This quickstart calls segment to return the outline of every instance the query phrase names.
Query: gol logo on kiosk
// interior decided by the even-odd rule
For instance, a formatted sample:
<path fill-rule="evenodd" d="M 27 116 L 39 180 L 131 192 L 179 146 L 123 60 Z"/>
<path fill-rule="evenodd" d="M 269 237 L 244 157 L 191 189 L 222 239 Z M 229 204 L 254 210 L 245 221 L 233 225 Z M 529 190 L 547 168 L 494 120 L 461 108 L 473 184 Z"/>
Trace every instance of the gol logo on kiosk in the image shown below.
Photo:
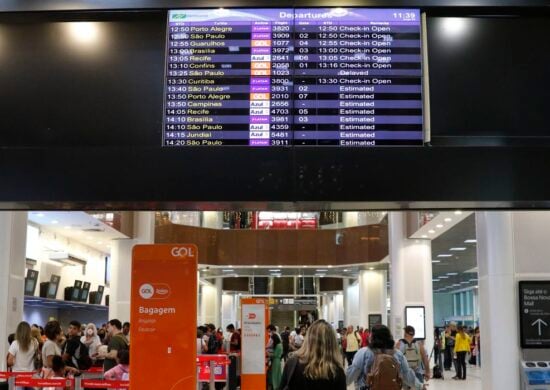
<path fill-rule="evenodd" d="M 139 286 L 139 293 L 140 297 L 147 300 L 152 299 L 167 299 L 170 295 L 171 292 L 169 284 L 161 283 L 154 284 L 146 283 Z"/>

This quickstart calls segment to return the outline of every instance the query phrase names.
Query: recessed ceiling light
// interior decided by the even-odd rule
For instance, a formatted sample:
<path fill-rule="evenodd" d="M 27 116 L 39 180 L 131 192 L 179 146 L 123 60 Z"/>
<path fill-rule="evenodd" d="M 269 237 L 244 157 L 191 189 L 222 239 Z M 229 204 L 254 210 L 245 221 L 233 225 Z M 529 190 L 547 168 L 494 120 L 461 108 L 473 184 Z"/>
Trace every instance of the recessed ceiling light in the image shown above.
<path fill-rule="evenodd" d="M 463 242 L 465 243 L 477 243 L 477 240 L 475 239 L 468 239 Z"/>
<path fill-rule="evenodd" d="M 235 274 L 234 277 L 237 278 L 238 276 L 238 274 Z"/>
<path fill-rule="evenodd" d="M 282 268 L 283 266 L 282 265 L 278 265 L 278 268 Z"/>
<path fill-rule="evenodd" d="M 455 272 L 451 272 L 446 274 L 449 276 L 455 276 L 459 274 Z"/>
<path fill-rule="evenodd" d="M 278 270 L 280 269 L 269 269 L 270 272 L 277 272 L 277 273 L 282 271 Z"/>
<path fill-rule="evenodd" d="M 349 269 L 344 269 L 343 272 L 349 272 Z"/>
<path fill-rule="evenodd" d="M 258 265 L 254 265 L 253 268 L 258 268 Z"/>
<path fill-rule="evenodd" d="M 42 213 L 37 213 L 36 216 L 42 218 L 40 217 L 44 217 L 46 215 Z"/>
<path fill-rule="evenodd" d="M 442 275 L 444 276 L 438 276 L 439 279 L 447 279 L 450 277 L 446 276 Z"/>
<path fill-rule="evenodd" d="M 60 223 L 56 220 L 53 220 L 52 219 L 51 224 L 57 224 Z"/>
<path fill-rule="evenodd" d="M 463 284 L 467 284 L 470 282 L 468 281 L 464 281 L 459 283 Z"/>
<path fill-rule="evenodd" d="M 234 272 L 234 270 L 232 269 L 226 269 L 222 270 L 222 272 Z"/>
<path fill-rule="evenodd" d="M 452 218 L 448 218 L 448 217 L 444 219 L 444 222 L 451 222 L 452 220 Z"/>
<path fill-rule="evenodd" d="M 441 258 L 446 257 L 452 257 L 452 254 L 440 254 L 436 257 L 443 257 Z"/>
<path fill-rule="evenodd" d="M 427 238 L 429 236 L 425 235 L 420 236 L 423 238 Z"/>
<path fill-rule="evenodd" d="M 321 274 L 321 275 L 318 276 L 322 278 L 326 275 Z"/>
<path fill-rule="evenodd" d="M 374 267 L 369 267 L 369 270 L 374 270 Z"/>
<path fill-rule="evenodd" d="M 428 231 L 428 233 L 433 234 L 435 233 L 435 230 L 432 229 Z"/>
<path fill-rule="evenodd" d="M 328 265 L 328 268 L 332 268 L 333 266 L 332 265 Z"/>
<path fill-rule="evenodd" d="M 436 282 L 440 281 L 440 279 L 432 279 L 432 282 Z"/>
<path fill-rule="evenodd" d="M 456 215 L 461 215 L 462 213 L 462 211 L 458 210 L 453 213 Z"/>
<path fill-rule="evenodd" d="M 432 263 L 439 263 L 442 261 L 438 260 L 432 260 Z"/>
<path fill-rule="evenodd" d="M 277 278 L 280 278 L 281 276 L 281 274 L 276 275 Z"/>
<path fill-rule="evenodd" d="M 443 228 L 443 225 L 442 224 L 438 224 L 437 223 L 436 228 Z"/>
<path fill-rule="evenodd" d="M 232 265 L 228 265 L 225 267 L 229 268 L 233 268 L 233 266 Z"/>
<path fill-rule="evenodd" d="M 309 267 L 306 265 L 301 266 L 304 268 L 305 268 Z"/>
<path fill-rule="evenodd" d="M 464 251 L 468 248 L 464 247 L 454 247 L 449 249 L 451 250 L 449 251 Z"/>
<path fill-rule="evenodd" d="M 327 272 L 327 269 L 316 269 L 316 272 Z"/>

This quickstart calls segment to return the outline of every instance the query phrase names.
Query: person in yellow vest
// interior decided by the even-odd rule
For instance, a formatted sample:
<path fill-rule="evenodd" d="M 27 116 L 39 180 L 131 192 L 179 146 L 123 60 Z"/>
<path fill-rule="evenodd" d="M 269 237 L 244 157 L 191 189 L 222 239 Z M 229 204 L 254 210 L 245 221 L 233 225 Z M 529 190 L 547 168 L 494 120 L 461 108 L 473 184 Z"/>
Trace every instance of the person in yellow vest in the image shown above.
<path fill-rule="evenodd" d="M 457 334 L 455 340 L 454 352 L 457 357 L 457 375 L 452 379 L 461 380 L 466 380 L 466 356 L 470 349 L 471 339 L 469 335 L 464 332 L 464 326 L 458 326 L 457 330 Z"/>

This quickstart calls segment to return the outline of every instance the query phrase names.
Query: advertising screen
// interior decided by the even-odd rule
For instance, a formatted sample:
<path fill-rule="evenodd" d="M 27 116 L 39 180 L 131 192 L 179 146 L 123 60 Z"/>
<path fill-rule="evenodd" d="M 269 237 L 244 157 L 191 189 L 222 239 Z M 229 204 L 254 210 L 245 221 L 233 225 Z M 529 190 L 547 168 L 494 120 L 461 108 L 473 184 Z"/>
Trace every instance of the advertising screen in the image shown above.
<path fill-rule="evenodd" d="M 229 145 L 262 146 L 327 146 L 360 147 L 410 145 L 423 145 L 421 24 L 419 10 L 348 8 L 316 8 L 310 9 L 217 9 L 173 10 L 168 13 L 163 146 L 222 146 Z"/>
<path fill-rule="evenodd" d="M 405 309 L 405 320 L 406 326 L 413 326 L 415 330 L 415 339 L 421 339 L 421 340 L 426 338 L 425 321 L 425 308 L 422 306 L 406 306 Z"/>

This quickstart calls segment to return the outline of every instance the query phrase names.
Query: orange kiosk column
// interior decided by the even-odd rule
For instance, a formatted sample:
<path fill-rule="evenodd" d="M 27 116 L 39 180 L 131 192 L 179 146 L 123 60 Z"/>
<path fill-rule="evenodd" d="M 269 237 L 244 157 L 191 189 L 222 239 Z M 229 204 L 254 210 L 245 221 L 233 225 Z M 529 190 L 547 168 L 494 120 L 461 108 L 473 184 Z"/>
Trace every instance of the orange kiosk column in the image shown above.
<path fill-rule="evenodd" d="M 196 246 L 190 244 L 170 245 L 136 245 L 133 250 L 132 264 L 131 307 L 132 341 L 130 351 L 130 386 L 132 390 L 148 390 L 152 389 L 183 390 L 196 389 L 196 331 L 197 309 L 197 267 L 198 255 Z"/>
<path fill-rule="evenodd" d="M 269 323 L 269 308 L 267 299 L 243 298 L 241 301 L 241 326 L 242 330 L 241 339 L 241 390 L 266 390 L 266 353 L 265 349 L 267 342 L 266 328 Z"/>

